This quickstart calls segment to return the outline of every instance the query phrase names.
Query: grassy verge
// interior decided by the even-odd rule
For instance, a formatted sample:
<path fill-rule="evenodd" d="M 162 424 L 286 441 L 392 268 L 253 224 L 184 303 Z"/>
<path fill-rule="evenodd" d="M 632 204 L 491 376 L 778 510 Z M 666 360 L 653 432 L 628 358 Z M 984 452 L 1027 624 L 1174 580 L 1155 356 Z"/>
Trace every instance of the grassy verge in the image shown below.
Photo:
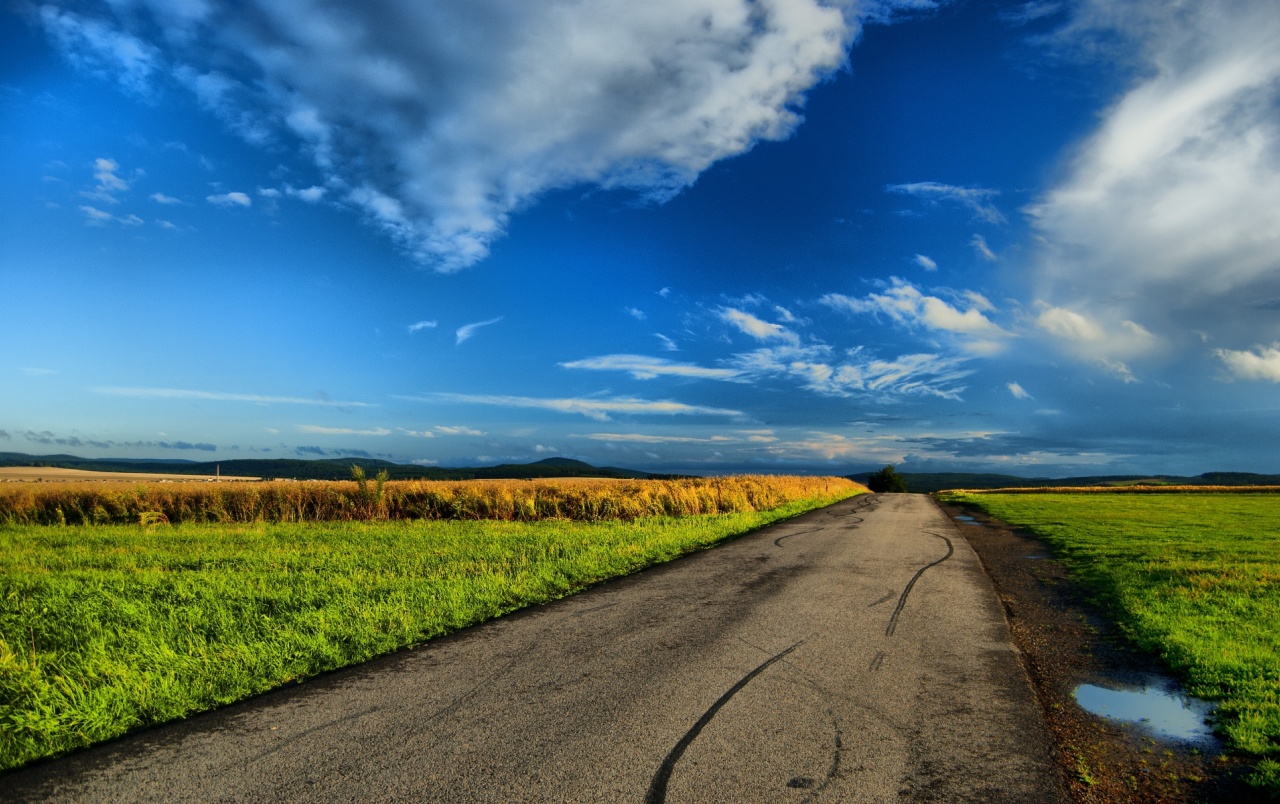
<path fill-rule="evenodd" d="M 358 662 L 533 604 L 563 597 L 589 585 L 713 545 L 753 529 L 852 496 L 853 489 L 793 502 L 770 511 L 602 522 L 407 521 L 158 526 L 0 526 L 0 770 L 248 697 L 279 685 Z"/>
<path fill-rule="evenodd" d="M 1140 647 L 1161 656 L 1181 678 L 1190 694 L 1219 702 L 1217 727 L 1232 748 L 1259 758 L 1251 782 L 1280 795 L 1280 495 L 1018 494 L 943 492 L 942 500 L 975 506 L 1002 520 L 1032 530 L 1049 543 L 1079 581 L 1098 593 L 1124 633 Z"/>

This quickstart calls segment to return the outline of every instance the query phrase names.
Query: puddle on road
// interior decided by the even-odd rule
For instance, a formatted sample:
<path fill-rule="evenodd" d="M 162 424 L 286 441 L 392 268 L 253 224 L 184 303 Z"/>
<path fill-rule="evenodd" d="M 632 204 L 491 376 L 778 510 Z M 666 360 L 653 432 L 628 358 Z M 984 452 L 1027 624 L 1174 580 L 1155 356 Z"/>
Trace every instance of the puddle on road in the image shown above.
<path fill-rule="evenodd" d="M 958 521 L 971 522 L 975 522 L 977 521 L 974 517 L 966 515 L 957 515 L 952 518 Z"/>
<path fill-rule="evenodd" d="M 1047 554 L 1039 553 L 1031 554 L 1022 557 L 1026 560 L 1047 560 L 1051 557 Z"/>
<path fill-rule="evenodd" d="M 1157 737 L 1186 742 L 1212 742 L 1216 739 L 1206 721 L 1213 711 L 1212 703 L 1182 694 L 1173 681 L 1153 676 L 1140 686 L 1112 689 L 1091 684 L 1082 684 L 1074 690 L 1073 695 L 1079 705 L 1086 710 L 1101 717 L 1133 724 Z"/>

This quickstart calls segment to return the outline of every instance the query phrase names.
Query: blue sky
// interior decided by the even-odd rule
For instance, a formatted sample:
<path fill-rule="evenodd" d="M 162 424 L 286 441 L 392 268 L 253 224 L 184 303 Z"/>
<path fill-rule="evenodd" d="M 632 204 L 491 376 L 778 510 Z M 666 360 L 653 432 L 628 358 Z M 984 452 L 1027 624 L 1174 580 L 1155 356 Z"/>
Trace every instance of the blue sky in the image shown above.
<path fill-rule="evenodd" d="M 373 456 L 445 467 L 563 457 L 657 471 L 851 472 L 893 463 L 904 471 L 974 470 L 1046 475 L 1280 469 L 1273 456 L 1280 432 L 1280 13 L 1272 0 L 992 2 L 740 0 L 390 2 L 113 0 L 43 5 L 18 1 L 0 16 L 0 318 L 0 451 L 182 459 Z"/>

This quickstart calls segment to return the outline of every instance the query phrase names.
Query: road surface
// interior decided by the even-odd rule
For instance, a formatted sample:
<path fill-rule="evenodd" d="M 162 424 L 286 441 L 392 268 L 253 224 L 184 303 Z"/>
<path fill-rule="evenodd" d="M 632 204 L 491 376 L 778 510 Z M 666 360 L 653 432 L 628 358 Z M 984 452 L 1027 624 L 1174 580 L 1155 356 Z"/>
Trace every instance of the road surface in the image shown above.
<path fill-rule="evenodd" d="M 75 801 L 469 801 L 732 802 L 1065 801 L 1065 793 L 1031 689 L 1009 640 L 999 603 L 974 554 L 930 498 L 916 494 L 856 498 L 759 531 L 729 544 L 350 669 L 0 778 L 0 799 Z"/>

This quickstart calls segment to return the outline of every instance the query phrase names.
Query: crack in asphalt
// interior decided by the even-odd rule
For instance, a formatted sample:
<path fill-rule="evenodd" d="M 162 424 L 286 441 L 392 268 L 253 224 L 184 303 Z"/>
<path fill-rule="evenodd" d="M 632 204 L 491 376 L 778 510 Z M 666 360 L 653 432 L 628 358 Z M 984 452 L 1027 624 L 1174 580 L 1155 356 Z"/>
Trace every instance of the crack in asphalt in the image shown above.
<path fill-rule="evenodd" d="M 954 554 L 954 546 L 950 539 L 943 535 L 925 531 L 929 535 L 942 539 L 948 545 L 948 551 L 942 558 L 928 564 L 917 571 L 903 590 L 891 618 L 885 633 L 886 637 L 894 635 L 898 621 L 913 587 L 925 571 L 946 561 Z"/>
<path fill-rule="evenodd" d="M 703 714 L 676 744 L 664 759 L 653 779 L 645 798 L 646 804 L 664 804 L 670 779 L 677 763 L 705 726 L 709 724 L 723 706 L 756 677 L 769 667 L 784 658 L 805 642 L 801 640 L 770 658 L 745 675 L 708 708 Z"/>

